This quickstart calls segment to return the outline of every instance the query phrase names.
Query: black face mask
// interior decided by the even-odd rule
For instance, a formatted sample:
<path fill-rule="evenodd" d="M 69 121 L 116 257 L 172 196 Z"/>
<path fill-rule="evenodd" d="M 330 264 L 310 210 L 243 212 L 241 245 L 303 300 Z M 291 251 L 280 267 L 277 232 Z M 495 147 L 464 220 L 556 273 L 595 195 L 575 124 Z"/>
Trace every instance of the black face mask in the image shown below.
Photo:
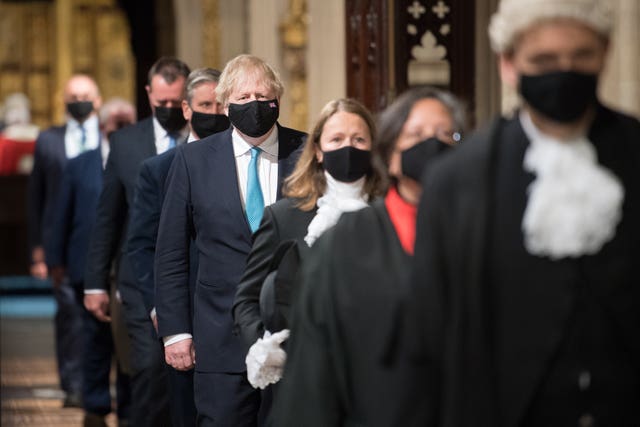
<path fill-rule="evenodd" d="M 450 149 L 450 145 L 445 143 L 434 137 L 433 138 L 429 138 L 415 145 L 408 149 L 401 152 L 401 167 L 403 175 L 416 181 L 420 182 L 426 166 L 429 161 L 438 155 Z"/>
<path fill-rule="evenodd" d="M 279 116 L 279 105 L 277 99 L 266 101 L 253 101 L 243 104 L 229 104 L 228 111 L 230 121 L 234 127 L 247 136 L 256 138 L 266 134 L 273 126 L 276 122 Z"/>
<path fill-rule="evenodd" d="M 177 132 L 184 128 L 186 124 L 183 114 L 182 109 L 177 107 L 159 107 L 155 107 L 155 116 L 160 124 L 167 132 L 172 133 Z"/>
<path fill-rule="evenodd" d="M 323 152 L 323 168 L 335 179 L 342 182 L 353 182 L 359 179 L 371 171 L 371 151 L 357 149 L 351 146 L 347 146 L 336 150 Z"/>
<path fill-rule="evenodd" d="M 92 101 L 78 101 L 76 102 L 71 102 L 66 104 L 67 110 L 72 117 L 76 120 L 80 122 L 84 121 L 91 113 L 94 109 Z"/>
<path fill-rule="evenodd" d="M 581 118 L 590 106 L 595 104 L 598 79 L 597 74 L 586 74 L 573 71 L 560 71 L 537 75 L 521 75 L 519 91 L 526 102 L 534 109 L 545 116 L 557 122 L 564 123 L 571 123 Z"/>
<path fill-rule="evenodd" d="M 228 116 L 221 114 L 210 114 L 193 111 L 191 118 L 191 127 L 194 133 L 201 139 L 211 135 L 215 133 L 223 131 L 229 128 L 230 122 Z"/>

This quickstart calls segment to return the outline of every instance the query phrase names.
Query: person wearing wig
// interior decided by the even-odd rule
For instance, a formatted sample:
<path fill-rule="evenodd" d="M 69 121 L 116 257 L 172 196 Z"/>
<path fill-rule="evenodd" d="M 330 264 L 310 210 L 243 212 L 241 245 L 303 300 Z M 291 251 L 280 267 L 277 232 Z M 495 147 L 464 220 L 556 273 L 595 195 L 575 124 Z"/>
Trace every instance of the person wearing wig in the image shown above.
<path fill-rule="evenodd" d="M 503 83 L 518 91 L 522 106 L 514 117 L 497 119 L 432 169 L 424 189 L 418 216 L 412 285 L 406 321 L 415 347 L 412 354 L 416 369 L 414 385 L 423 384 L 425 395 L 419 406 L 426 409 L 425 426 L 545 426 L 640 426 L 640 286 L 638 264 L 640 257 L 640 121 L 601 105 L 597 95 L 598 81 L 605 67 L 613 21 L 608 0 L 502 0 L 488 28 L 493 49 L 497 54 Z"/>

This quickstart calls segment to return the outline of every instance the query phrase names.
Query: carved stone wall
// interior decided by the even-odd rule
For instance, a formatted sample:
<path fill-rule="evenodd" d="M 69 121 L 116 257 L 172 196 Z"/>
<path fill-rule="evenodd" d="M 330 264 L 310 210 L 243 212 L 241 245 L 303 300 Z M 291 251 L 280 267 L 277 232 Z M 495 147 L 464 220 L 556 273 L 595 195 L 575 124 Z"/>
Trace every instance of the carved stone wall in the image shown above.
<path fill-rule="evenodd" d="M 323 107 L 328 101 L 346 96 L 346 47 L 345 20 L 345 0 L 308 0 L 309 12 L 309 44 L 307 58 L 309 101 L 309 117 L 306 129 L 310 129 Z"/>
<path fill-rule="evenodd" d="M 55 89 L 55 57 L 53 53 L 55 46 L 55 34 L 54 21 L 52 17 L 53 5 L 49 3 L 32 3 L 28 4 L 0 3 L 0 72 L 0 101 L 11 93 L 18 92 L 24 93 L 30 99 L 32 121 L 41 127 L 48 126 L 52 120 L 52 100 Z"/>
<path fill-rule="evenodd" d="M 59 0 L 48 2 L 0 3 L 0 33 L 2 41 L 0 45 L 0 99 L 13 92 L 24 92 L 31 101 L 33 122 L 44 128 L 54 123 L 61 123 L 64 118 L 64 106 L 62 102 L 62 92 L 66 80 L 75 73 L 85 73 L 94 77 L 98 83 L 104 99 L 117 96 L 133 101 L 134 95 L 134 64 L 130 49 L 129 27 L 125 17 L 115 4 L 115 0 Z"/>
<path fill-rule="evenodd" d="M 305 130 L 308 120 L 308 97 L 307 70 L 308 26 L 307 4 L 306 0 L 289 0 L 287 13 L 280 24 L 280 34 L 282 53 L 283 72 L 288 81 L 289 99 L 290 103 L 289 108 L 290 114 L 289 123 L 292 128 Z"/>
<path fill-rule="evenodd" d="M 615 29 L 609 54 L 609 60 L 600 87 L 600 94 L 603 101 L 607 104 L 639 117 L 640 115 L 640 0 L 611 0 L 615 8 Z"/>

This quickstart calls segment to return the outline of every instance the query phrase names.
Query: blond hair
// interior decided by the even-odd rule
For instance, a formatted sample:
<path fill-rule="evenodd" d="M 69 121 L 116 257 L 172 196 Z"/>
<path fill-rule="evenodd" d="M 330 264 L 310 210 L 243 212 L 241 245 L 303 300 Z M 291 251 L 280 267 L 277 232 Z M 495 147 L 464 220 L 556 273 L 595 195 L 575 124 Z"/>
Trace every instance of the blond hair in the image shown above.
<path fill-rule="evenodd" d="M 285 196 L 298 199 L 297 207 L 304 211 L 312 210 L 316 205 L 318 198 L 322 196 L 326 189 L 326 180 L 323 166 L 317 161 L 316 150 L 320 150 L 320 141 L 324 126 L 330 117 L 340 111 L 356 114 L 364 120 L 370 132 L 372 141 L 372 157 L 377 156 L 376 143 L 377 145 L 376 128 L 374 118 L 364 105 L 354 99 L 348 98 L 343 98 L 331 101 L 324 106 L 304 148 L 292 174 L 285 180 L 283 190 Z M 373 168 L 367 176 L 363 191 L 371 198 L 383 194 L 384 190 L 383 177 L 377 169 Z"/>
<path fill-rule="evenodd" d="M 284 87 L 278 73 L 265 61 L 258 57 L 247 54 L 242 54 L 229 61 L 225 66 L 220 77 L 216 90 L 217 101 L 227 107 L 230 94 L 237 86 L 249 76 L 257 74 L 260 80 L 264 82 L 275 94 L 276 98 L 280 98 L 284 91 Z"/>

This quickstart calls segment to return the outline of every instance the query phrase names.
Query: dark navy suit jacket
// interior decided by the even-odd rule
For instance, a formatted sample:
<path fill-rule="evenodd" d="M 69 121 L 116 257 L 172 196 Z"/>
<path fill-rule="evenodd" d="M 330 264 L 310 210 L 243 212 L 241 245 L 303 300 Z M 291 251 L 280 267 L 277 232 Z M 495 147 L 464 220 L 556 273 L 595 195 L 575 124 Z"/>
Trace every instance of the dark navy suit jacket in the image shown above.
<path fill-rule="evenodd" d="M 33 168 L 29 179 L 28 202 L 28 232 L 30 249 L 42 245 L 50 236 L 51 232 L 56 199 L 62 174 L 67 161 L 65 149 L 65 136 L 66 126 L 54 126 L 40 133 L 35 144 Z"/>
<path fill-rule="evenodd" d="M 87 258 L 87 266 L 85 274 L 85 289 L 100 289 L 108 292 L 111 263 L 115 258 L 118 262 L 118 283 L 125 282 L 133 286 L 135 282 L 129 260 L 125 257 L 120 257 L 126 233 L 129 210 L 133 203 L 135 184 L 142 161 L 156 154 L 155 138 L 153 128 L 153 121 L 151 117 L 114 132 L 110 137 L 110 152 L 104 174 L 103 187 L 99 200 L 96 216 L 96 222 L 93 230 Z"/>
<path fill-rule="evenodd" d="M 99 196 L 102 188 L 103 174 L 101 149 L 97 148 L 82 154 L 68 161 L 63 176 L 60 190 L 53 216 L 51 239 L 45 243 L 47 262 L 48 266 L 65 266 L 71 283 L 76 285 L 83 282 L 89 240 L 95 219 Z"/>
<path fill-rule="evenodd" d="M 187 332 L 193 334 L 198 372 L 236 373 L 245 372 L 245 350 L 240 337 L 233 334 L 232 306 L 237 286 L 244 270 L 247 256 L 252 246 L 252 235 L 242 206 L 232 142 L 232 128 L 188 145 L 177 151 L 169 174 L 166 195 L 161 215 L 155 259 L 156 277 L 156 304 L 160 337 Z M 279 127 L 279 183 L 292 171 L 306 135 L 296 130 Z M 189 311 L 189 242 L 192 237 L 195 241 L 199 260 L 195 293 L 193 331 Z"/>
<path fill-rule="evenodd" d="M 138 287 L 141 291 L 147 312 L 150 312 L 155 305 L 154 261 L 157 236 L 161 210 L 165 195 L 165 186 L 168 173 L 176 152 L 182 146 L 145 160 L 142 164 L 136 185 L 127 242 L 127 254 L 130 258 Z M 189 282 L 192 296 L 195 284 L 195 274 L 197 270 L 197 258 L 194 245 L 192 246 Z"/>

